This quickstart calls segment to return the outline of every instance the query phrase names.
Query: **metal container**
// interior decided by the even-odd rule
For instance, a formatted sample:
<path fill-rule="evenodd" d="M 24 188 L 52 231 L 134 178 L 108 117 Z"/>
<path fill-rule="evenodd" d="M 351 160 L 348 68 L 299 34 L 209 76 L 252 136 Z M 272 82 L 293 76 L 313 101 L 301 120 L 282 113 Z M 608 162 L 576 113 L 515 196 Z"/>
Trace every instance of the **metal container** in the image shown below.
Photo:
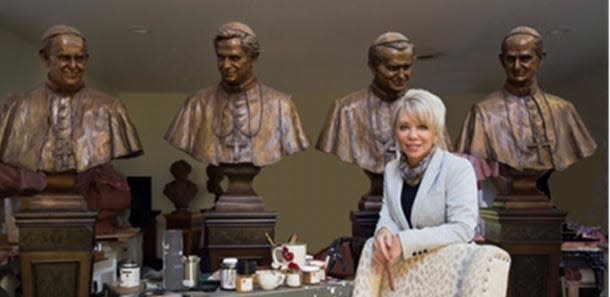
<path fill-rule="evenodd" d="M 199 281 L 200 269 L 200 257 L 193 255 L 188 256 L 183 256 L 182 261 L 184 265 L 184 274 L 183 285 L 188 288 L 192 288 L 198 286 Z"/>
<path fill-rule="evenodd" d="M 236 267 L 238 260 L 237 258 L 224 258 L 222 262 L 220 271 L 221 289 L 226 290 L 235 290 L 236 286 L 236 278 L 237 276 Z"/>

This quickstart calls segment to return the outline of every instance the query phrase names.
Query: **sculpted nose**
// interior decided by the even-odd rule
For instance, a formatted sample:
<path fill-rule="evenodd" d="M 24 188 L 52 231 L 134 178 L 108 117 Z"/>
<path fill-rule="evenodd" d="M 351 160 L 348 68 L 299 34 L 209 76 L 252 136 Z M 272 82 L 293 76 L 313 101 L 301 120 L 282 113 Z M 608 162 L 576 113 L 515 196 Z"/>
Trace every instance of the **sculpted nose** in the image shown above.
<path fill-rule="evenodd" d="M 513 65 L 513 68 L 516 70 L 518 70 L 522 68 L 522 67 L 521 63 L 519 59 L 516 59 Z"/>
<path fill-rule="evenodd" d="M 219 59 L 219 64 L 221 69 L 226 69 L 228 67 L 229 63 L 228 64 L 228 59 L 224 58 L 225 59 Z"/>

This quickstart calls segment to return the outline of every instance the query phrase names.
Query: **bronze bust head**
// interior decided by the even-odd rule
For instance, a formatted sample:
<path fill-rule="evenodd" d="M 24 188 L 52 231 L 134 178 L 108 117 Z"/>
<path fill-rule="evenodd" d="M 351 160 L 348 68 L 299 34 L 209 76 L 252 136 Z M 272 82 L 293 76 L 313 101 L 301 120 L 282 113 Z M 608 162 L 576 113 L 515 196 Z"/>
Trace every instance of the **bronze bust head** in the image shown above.
<path fill-rule="evenodd" d="M 374 76 L 373 83 L 380 91 L 395 98 L 402 96 L 407 91 L 408 82 L 412 74 L 413 54 L 413 46 L 407 37 L 397 32 L 387 32 L 378 37 L 375 41 L 369 48 L 368 61 L 368 65 L 371 71 Z"/>

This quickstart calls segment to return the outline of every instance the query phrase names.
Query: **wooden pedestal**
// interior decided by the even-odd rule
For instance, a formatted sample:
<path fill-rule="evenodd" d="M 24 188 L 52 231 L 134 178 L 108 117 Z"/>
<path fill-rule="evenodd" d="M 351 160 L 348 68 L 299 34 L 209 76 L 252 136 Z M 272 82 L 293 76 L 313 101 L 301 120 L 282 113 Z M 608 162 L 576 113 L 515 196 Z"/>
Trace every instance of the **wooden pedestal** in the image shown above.
<path fill-rule="evenodd" d="M 379 211 L 381 207 L 383 195 L 383 174 L 378 174 L 365 170 L 364 171 L 370 182 L 370 187 L 367 193 L 364 194 L 360 199 L 358 206 L 358 211 L 350 211 L 350 219 L 352 223 L 352 236 L 366 239 L 373 236 L 377 222 L 379 219 Z"/>
<path fill-rule="evenodd" d="M 203 221 L 205 238 L 204 239 L 203 259 L 208 261 L 208 267 L 203 267 L 204 270 L 214 271 L 218 269 L 223 258 L 228 257 L 236 257 L 240 259 L 252 259 L 257 261 L 257 265 L 262 266 L 269 266 L 271 262 L 271 246 L 266 237 L 265 232 L 273 239 L 274 235 L 277 213 L 268 211 L 254 212 L 231 212 L 203 211 Z"/>
<path fill-rule="evenodd" d="M 352 237 L 359 237 L 367 239 L 373 236 L 375 231 L 376 225 L 379 219 L 379 211 L 373 211 L 362 210 L 358 211 L 350 211 L 350 217 L 352 224 Z"/>
<path fill-rule="evenodd" d="M 183 255 L 196 255 L 200 248 L 201 233 L 203 229 L 203 215 L 199 213 L 178 213 L 165 214 L 166 224 L 166 229 L 178 229 L 183 231 Z"/>
<path fill-rule="evenodd" d="M 94 230 L 96 213 L 83 211 L 41 212 L 20 212 L 15 214 L 16 222 L 20 232 L 19 245 L 19 253 L 22 275 L 23 296 L 30 297 L 88 297 L 90 292 Z"/>
<path fill-rule="evenodd" d="M 560 271 L 561 246 L 562 240 L 561 227 L 567 213 L 555 208 L 542 208 L 538 209 L 526 208 L 515 208 L 511 209 L 497 208 L 483 208 L 479 211 L 485 223 L 485 238 L 486 242 L 498 245 L 507 251 L 512 259 L 509 277 L 508 297 L 559 297 L 560 283 L 559 275 Z"/>

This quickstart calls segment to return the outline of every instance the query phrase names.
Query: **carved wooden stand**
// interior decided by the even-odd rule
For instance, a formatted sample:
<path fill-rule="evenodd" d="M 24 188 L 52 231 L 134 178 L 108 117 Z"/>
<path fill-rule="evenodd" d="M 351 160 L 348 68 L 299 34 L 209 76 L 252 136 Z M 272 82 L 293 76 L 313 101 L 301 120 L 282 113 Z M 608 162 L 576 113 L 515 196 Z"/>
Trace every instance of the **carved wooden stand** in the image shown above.
<path fill-rule="evenodd" d="M 238 164 L 221 164 L 222 173 L 228 177 L 229 183 L 227 190 L 221 194 L 213 210 L 203 210 L 204 240 L 203 259 L 210 262 L 202 264 L 204 270 L 214 271 L 219 268 L 222 258 L 229 257 L 236 257 L 242 259 L 255 259 L 261 267 L 270 265 L 271 246 L 265 235 L 265 231 L 273 240 L 274 236 L 277 212 L 265 211 L 263 199 L 252 189 L 252 182 L 261 169 L 249 163 L 242 163 Z M 218 180 L 217 175 L 211 178 Z"/>
<path fill-rule="evenodd" d="M 350 211 L 350 218 L 352 222 L 352 236 L 357 237 L 368 238 L 374 235 L 375 228 L 378 220 L 379 220 L 379 209 L 380 211 L 383 195 L 383 174 L 376 174 L 365 170 L 365 173 L 368 177 L 370 181 L 370 188 L 368 192 L 362 196 L 359 202 L 359 211 Z"/>
<path fill-rule="evenodd" d="M 30 297 L 85 297 L 90 296 L 90 290 L 95 221 L 97 213 L 86 211 L 86 203 L 83 197 L 74 191 L 74 174 L 64 174 L 62 175 L 48 176 L 48 186 L 44 193 L 29 197 L 19 197 L 22 203 L 20 211 L 15 214 L 16 221 L 20 233 L 19 238 L 20 262 L 22 274 L 23 296 Z"/>
<path fill-rule="evenodd" d="M 503 247 L 511 256 L 512 260 L 509 277 L 508 296 L 513 297 L 554 297 L 559 296 L 560 283 L 559 268 L 562 238 L 561 227 L 567 213 L 552 206 L 548 198 L 536 190 L 536 176 L 530 174 L 526 175 L 515 176 L 511 179 L 501 180 L 497 185 L 499 194 L 494 203 L 493 208 L 481 208 L 480 213 L 482 218 L 485 222 L 485 241 Z"/>
<path fill-rule="evenodd" d="M 199 213 L 179 212 L 174 212 L 169 214 L 165 214 L 166 224 L 166 229 L 178 229 L 183 231 L 183 255 L 195 255 L 198 253 L 203 225 L 203 215 Z"/>
<path fill-rule="evenodd" d="M 271 262 L 271 246 L 265 236 L 265 232 L 273 239 L 277 215 L 277 212 L 231 212 L 203 211 L 205 232 L 203 256 L 209 261 L 204 267 L 205 270 L 214 271 L 218 269 L 223 258 L 228 257 L 236 257 L 240 259 L 252 259 L 257 261 L 257 265 L 262 266 L 269 266 Z"/>

